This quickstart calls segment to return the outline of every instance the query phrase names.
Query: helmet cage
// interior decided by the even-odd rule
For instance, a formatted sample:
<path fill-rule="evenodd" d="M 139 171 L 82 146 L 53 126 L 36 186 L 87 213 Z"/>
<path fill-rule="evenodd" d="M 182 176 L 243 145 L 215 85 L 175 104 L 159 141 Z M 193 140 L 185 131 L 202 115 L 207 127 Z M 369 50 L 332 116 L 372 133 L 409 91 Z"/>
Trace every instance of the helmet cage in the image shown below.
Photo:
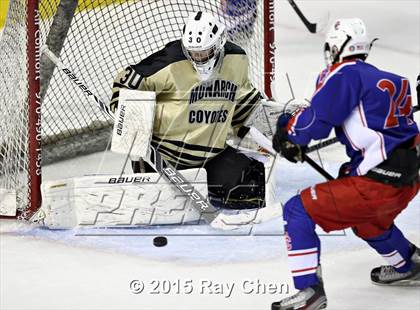
<path fill-rule="evenodd" d="M 203 81 L 208 80 L 214 75 L 214 72 L 217 72 L 221 66 L 222 61 L 224 54 L 224 49 L 220 49 L 217 45 L 215 45 L 208 49 L 204 51 L 199 51 L 187 50 L 182 44 L 183 51 L 185 56 L 191 63 Z"/>
<path fill-rule="evenodd" d="M 217 53 L 217 49 L 216 45 L 213 45 L 213 46 L 205 50 L 196 51 L 192 50 L 185 49 L 188 55 L 189 60 L 194 62 L 195 64 L 200 65 L 204 65 L 217 56 L 216 53 Z"/>

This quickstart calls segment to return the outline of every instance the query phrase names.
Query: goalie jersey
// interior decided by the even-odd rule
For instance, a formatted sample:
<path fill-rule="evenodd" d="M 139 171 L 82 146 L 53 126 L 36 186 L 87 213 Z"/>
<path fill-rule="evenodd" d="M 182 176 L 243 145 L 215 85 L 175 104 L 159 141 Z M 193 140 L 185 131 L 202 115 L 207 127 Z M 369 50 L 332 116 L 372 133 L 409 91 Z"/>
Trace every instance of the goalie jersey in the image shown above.
<path fill-rule="evenodd" d="M 248 78 L 248 59 L 244 51 L 237 45 L 227 42 L 224 47 L 224 53 L 218 61 L 223 61 L 215 70 L 213 78 L 203 82 L 189 60 L 185 57 L 180 40 L 169 43 L 161 50 L 151 55 L 136 65 L 130 65 L 118 74 L 114 81 L 110 109 L 115 112 L 118 104 L 119 90 L 125 88 L 156 92 L 156 105 L 152 143 L 157 148 L 164 158 L 172 163 L 182 167 L 201 166 L 206 160 L 215 156 L 225 148 L 228 132 L 232 129 L 236 133 L 260 101 L 261 96 L 258 90 L 254 88 Z"/>

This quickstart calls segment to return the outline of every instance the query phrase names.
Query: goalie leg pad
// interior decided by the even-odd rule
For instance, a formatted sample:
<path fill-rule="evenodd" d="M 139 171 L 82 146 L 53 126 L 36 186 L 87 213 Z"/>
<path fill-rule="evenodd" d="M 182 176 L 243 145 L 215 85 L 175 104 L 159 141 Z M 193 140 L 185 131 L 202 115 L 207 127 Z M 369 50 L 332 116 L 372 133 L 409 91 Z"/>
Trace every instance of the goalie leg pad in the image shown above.
<path fill-rule="evenodd" d="M 173 185 L 156 173 L 143 173 L 145 174 L 121 175 L 108 175 L 90 176 L 54 181 L 44 182 L 42 186 L 43 204 L 41 209 L 44 223 L 47 227 L 60 229 L 81 226 L 86 228 L 93 227 L 110 227 L 115 226 L 124 227 L 172 224 L 180 224 L 199 221 L 200 215 L 192 206 L 189 198 L 181 194 Z M 206 170 L 202 169 L 190 169 L 183 172 L 186 179 L 200 192 L 207 196 Z"/>

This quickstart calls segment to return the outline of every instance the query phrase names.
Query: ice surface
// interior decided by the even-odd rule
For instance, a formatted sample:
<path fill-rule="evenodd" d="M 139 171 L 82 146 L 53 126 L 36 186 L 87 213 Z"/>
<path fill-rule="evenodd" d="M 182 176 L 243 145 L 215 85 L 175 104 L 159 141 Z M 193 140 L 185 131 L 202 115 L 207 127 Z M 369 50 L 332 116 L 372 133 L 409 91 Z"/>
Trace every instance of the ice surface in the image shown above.
<path fill-rule="evenodd" d="M 5 221 L 0 221 L 0 309 L 141 309 L 145 310 L 180 309 L 238 309 L 261 310 L 270 308 L 271 302 L 285 297 L 293 288 L 287 265 L 281 218 L 277 218 L 255 227 L 251 231 L 244 229 L 228 234 L 214 230 L 204 225 L 184 227 L 163 227 L 124 229 L 52 231 Z M 339 17 L 360 17 L 365 20 L 372 37 L 380 37 L 369 58 L 373 64 L 408 77 L 413 85 L 420 68 L 420 3 L 416 1 L 299 1 L 298 5 L 311 21 L 324 21 L 328 11 L 331 19 Z M 385 262 L 348 229 L 328 236 L 321 232 L 323 271 L 330 309 L 344 310 L 351 309 L 420 309 L 420 290 L 407 288 L 385 288 L 372 285 L 369 279 L 370 269 Z M 279 0 L 276 7 L 277 43 L 277 96 L 282 100 L 289 100 L 291 96 L 284 74 L 289 73 L 296 98 L 309 98 L 317 72 L 323 67 L 322 36 L 308 33 L 287 2 Z M 48 180 L 99 173 L 120 173 L 124 163 L 124 156 L 104 152 L 74 159 L 44 167 L 43 177 Z M 280 172 L 284 175 L 278 187 L 283 203 L 299 189 L 321 181 L 321 177 L 305 164 L 293 165 L 282 160 Z M 397 219 L 397 224 L 411 241 L 420 244 L 420 199 L 418 195 Z M 241 287 L 246 279 L 266 284 L 273 283 L 289 285 L 289 291 L 273 294 L 257 292 L 246 294 Z M 335 174 L 340 162 L 345 159 L 341 145 L 334 145 L 322 151 L 320 156 L 326 169 Z M 235 284 L 232 295 L 211 293 L 209 289 L 202 290 L 201 281 L 210 280 L 214 283 Z M 137 295 L 130 292 L 130 282 L 135 279 L 144 280 L 145 292 Z M 155 235 L 167 235 L 169 243 L 166 247 L 156 248 L 151 244 Z M 183 284 L 192 279 L 193 292 L 189 294 L 173 282 L 178 280 Z M 151 294 L 154 280 L 161 280 L 160 294 Z M 169 294 L 163 294 L 162 280 L 169 280 L 172 284 Z M 130 173 L 130 166 L 124 169 Z"/>
<path fill-rule="evenodd" d="M 286 291 L 281 294 L 245 293 L 241 285 L 247 280 L 266 284 L 275 283 L 292 292 L 292 284 L 287 267 L 286 252 L 281 219 L 277 218 L 259 225 L 250 230 L 246 228 L 228 233 L 215 230 L 205 225 L 178 227 L 158 227 L 131 229 L 88 229 L 54 231 L 1 221 L 0 245 L 1 307 L 5 309 L 210 309 L 269 309 L 270 302 L 285 297 Z M 384 288 L 371 285 L 369 278 L 370 269 L 383 263 L 382 259 L 350 231 L 346 230 L 327 235 L 321 232 L 323 272 L 331 309 L 419 309 L 420 297 L 418 289 Z M 279 187 L 283 201 L 295 193 L 297 189 L 322 180 L 320 176 L 303 164 L 295 165 L 282 161 L 280 167 L 285 177 Z M 411 241 L 420 244 L 420 213 L 419 204 L 420 196 L 416 198 L 398 219 L 397 224 Z M 45 174 L 50 177 L 59 171 L 77 173 L 89 172 L 93 160 L 103 154 L 95 154 L 79 159 L 77 169 L 71 169 L 73 161 L 56 164 L 45 169 Z M 159 280 L 179 281 L 183 283 L 192 280 L 194 290 L 192 294 L 177 293 L 177 286 L 173 285 L 169 294 L 151 294 L 154 282 Z M 209 289 L 202 289 L 201 281 L 219 283 L 236 284 L 231 296 L 212 294 Z M 143 280 L 146 284 L 145 292 L 138 295 L 131 293 L 129 285 L 133 279 Z M 151 242 L 156 235 L 166 235 L 169 241 L 166 247 L 156 249 Z M 101 172 L 114 171 L 122 161 L 109 153 L 113 159 L 103 166 Z M 330 161 L 325 167 L 332 172 L 337 170 L 338 164 Z M 114 161 L 115 166 L 107 166 Z"/>

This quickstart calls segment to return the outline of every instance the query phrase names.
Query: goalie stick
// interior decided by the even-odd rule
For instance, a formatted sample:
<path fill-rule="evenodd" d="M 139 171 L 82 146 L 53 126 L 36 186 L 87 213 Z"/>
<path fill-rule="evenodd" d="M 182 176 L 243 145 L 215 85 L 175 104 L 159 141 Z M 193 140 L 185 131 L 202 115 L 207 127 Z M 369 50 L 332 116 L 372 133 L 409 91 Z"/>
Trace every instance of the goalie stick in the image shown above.
<path fill-rule="evenodd" d="M 195 188 L 191 183 L 187 181 L 185 177 L 174 167 L 167 161 L 163 159 L 158 150 L 151 145 L 150 146 L 151 154 L 150 158 L 146 158 L 146 161 L 159 173 L 167 178 L 171 183 L 177 187 L 180 192 L 188 197 L 191 201 L 194 207 L 201 215 L 206 222 L 210 224 L 216 219 L 220 211 L 213 206 L 212 206 L 208 200 L 198 191 Z"/>
<path fill-rule="evenodd" d="M 318 24 L 309 22 L 308 20 L 303 14 L 299 8 L 294 1 L 295 0 L 288 0 L 289 3 L 295 11 L 306 27 L 311 33 L 316 33 L 317 29 L 317 25 Z"/>
<path fill-rule="evenodd" d="M 114 119 L 113 115 L 110 111 L 107 105 L 101 100 L 93 93 L 89 89 L 82 81 L 78 79 L 76 75 L 70 69 L 63 66 L 61 62 L 57 56 L 50 50 L 46 44 L 41 49 L 41 53 L 46 55 L 56 66 L 60 70 L 67 75 L 69 79 L 73 81 L 74 84 L 82 90 L 86 97 L 92 100 L 100 109 L 103 112 L 108 116 Z"/>
<path fill-rule="evenodd" d="M 187 196 L 191 201 L 194 207 L 202 216 L 205 221 L 210 224 L 216 219 L 220 211 L 213 207 L 201 193 L 194 189 L 194 186 L 176 169 L 168 162 L 161 157 L 159 152 L 150 144 L 151 154 L 151 159 L 146 158 L 146 161 L 149 162 L 156 171 L 163 176 L 183 194 Z M 75 84 L 78 87 L 82 90 L 86 97 L 96 104 L 100 109 L 113 119 L 115 119 L 113 114 L 110 111 L 106 104 L 102 101 L 92 92 L 89 89 L 69 68 L 65 67 L 56 55 L 49 50 L 47 46 L 43 46 L 42 51 L 57 67 L 61 71 L 67 75 Z"/>

